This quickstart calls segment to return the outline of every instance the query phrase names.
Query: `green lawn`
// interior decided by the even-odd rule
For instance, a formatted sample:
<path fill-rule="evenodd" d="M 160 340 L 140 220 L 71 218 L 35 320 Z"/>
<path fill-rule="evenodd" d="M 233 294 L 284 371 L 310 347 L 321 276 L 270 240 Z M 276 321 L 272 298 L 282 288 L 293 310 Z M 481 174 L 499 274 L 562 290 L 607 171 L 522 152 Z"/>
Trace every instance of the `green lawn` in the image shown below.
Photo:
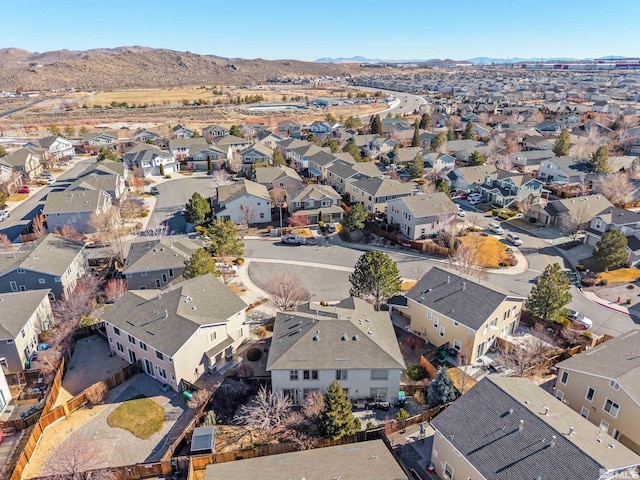
<path fill-rule="evenodd" d="M 146 397 L 130 399 L 123 403 L 112 412 L 107 418 L 107 422 L 110 427 L 115 427 L 122 428 L 129 431 L 134 435 L 145 440 L 162 429 L 164 422 L 164 412 L 163 408 L 150 398 Z"/>

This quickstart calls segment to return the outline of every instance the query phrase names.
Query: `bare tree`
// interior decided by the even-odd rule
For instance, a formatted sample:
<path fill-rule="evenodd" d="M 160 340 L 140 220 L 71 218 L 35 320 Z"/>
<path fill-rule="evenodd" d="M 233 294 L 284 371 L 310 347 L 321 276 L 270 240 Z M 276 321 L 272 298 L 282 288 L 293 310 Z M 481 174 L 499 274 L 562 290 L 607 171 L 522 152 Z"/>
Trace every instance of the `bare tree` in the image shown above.
<path fill-rule="evenodd" d="M 142 211 L 146 210 L 140 199 L 130 198 L 121 202 L 119 209 L 121 218 L 126 221 L 129 221 L 141 216 Z"/>
<path fill-rule="evenodd" d="M 526 220 L 529 218 L 530 214 L 533 209 L 535 205 L 535 201 L 534 196 L 530 195 L 517 202 L 517 207 L 519 212 L 522 213 L 524 219 Z"/>
<path fill-rule="evenodd" d="M 581 173 L 579 177 L 578 188 L 579 196 L 584 196 L 588 195 L 590 188 L 589 182 L 585 173 Z"/>
<path fill-rule="evenodd" d="M 120 220 L 120 215 L 116 207 L 112 207 L 105 212 L 99 213 L 95 212 L 91 214 L 88 223 L 89 227 L 94 231 L 101 234 L 105 234 L 113 230 Z"/>
<path fill-rule="evenodd" d="M 0 233 L 0 250 L 3 251 L 8 251 L 12 250 L 13 246 L 12 242 L 6 234 L 2 233 L 1 235 Z"/>
<path fill-rule="evenodd" d="M 242 203 L 240 206 L 241 215 L 243 220 L 247 227 L 254 222 L 255 216 L 255 208 L 250 204 L 246 203 Z"/>
<path fill-rule="evenodd" d="M 127 284 L 125 280 L 120 278 L 113 278 L 108 280 L 104 288 L 103 292 L 105 297 L 107 301 L 114 302 L 124 295 L 127 291 Z"/>
<path fill-rule="evenodd" d="M 85 390 L 85 398 L 94 405 L 101 404 L 104 400 L 108 392 L 108 388 L 104 382 L 101 381 L 97 383 Z"/>
<path fill-rule="evenodd" d="M 32 231 L 34 235 L 38 238 L 42 237 L 45 234 L 45 230 L 43 222 L 41 215 L 37 215 L 33 218 L 32 223 Z"/>
<path fill-rule="evenodd" d="M 64 224 L 60 229 L 53 232 L 64 237 L 82 241 L 85 238 L 84 235 L 79 233 L 76 229 L 69 225 Z"/>
<path fill-rule="evenodd" d="M 490 117 L 489 113 L 485 112 L 483 112 L 478 115 L 479 122 L 482 124 L 488 124 L 490 121 Z"/>
<path fill-rule="evenodd" d="M 490 165 L 496 163 L 499 158 L 498 152 L 504 148 L 504 138 L 500 135 L 495 134 L 489 139 L 488 146 L 487 161 Z"/>
<path fill-rule="evenodd" d="M 234 419 L 240 423 L 260 430 L 268 434 L 276 431 L 282 428 L 285 424 L 291 412 L 292 402 L 290 398 L 277 392 L 269 392 L 263 385 L 258 392 L 257 396 L 251 404 L 242 406 L 239 413 Z"/>
<path fill-rule="evenodd" d="M 195 410 L 201 407 L 204 403 L 208 402 L 208 401 L 211 396 L 211 391 L 204 389 L 200 389 L 193 392 L 193 396 L 187 403 L 188 407 Z"/>
<path fill-rule="evenodd" d="M 498 169 L 510 171 L 514 169 L 514 165 L 510 155 L 500 155 L 495 162 L 495 165 Z"/>
<path fill-rule="evenodd" d="M 473 235 L 459 245 L 455 251 L 448 260 L 452 267 L 456 269 L 461 276 L 468 275 L 483 279 L 487 278 L 487 269 L 480 264 L 480 236 Z"/>
<path fill-rule="evenodd" d="M 594 146 L 584 142 L 581 142 L 576 144 L 572 145 L 569 151 L 569 154 L 577 159 L 584 160 L 588 158 L 593 154 L 595 150 Z"/>
<path fill-rule="evenodd" d="M 635 189 L 628 175 L 620 172 L 613 174 L 605 174 L 600 176 L 594 183 L 595 189 L 605 197 L 612 203 L 617 206 L 621 206 L 629 202 Z"/>
<path fill-rule="evenodd" d="M 576 210 L 566 215 L 562 216 L 560 228 L 567 234 L 573 236 L 574 240 L 577 238 L 578 233 L 584 229 L 593 216 L 593 214 L 588 211 L 584 205 Z"/>
<path fill-rule="evenodd" d="M 290 216 L 288 220 L 289 225 L 293 227 L 303 228 L 304 227 L 308 226 L 310 222 L 308 216 L 305 214 L 300 213 L 296 213 L 296 214 Z"/>
<path fill-rule="evenodd" d="M 597 126 L 592 124 L 587 130 L 587 140 L 588 144 L 596 147 L 603 144 L 605 140 L 601 134 Z"/>
<path fill-rule="evenodd" d="M 232 153 L 231 158 L 228 159 L 228 167 L 233 173 L 237 174 L 242 171 L 244 167 L 244 163 L 241 155 L 239 151 L 235 150 Z"/>
<path fill-rule="evenodd" d="M 296 307 L 308 301 L 310 297 L 309 293 L 302 283 L 299 277 L 288 272 L 283 272 L 269 279 L 264 289 L 270 296 L 271 301 L 281 310 L 286 311 L 291 311 L 296 309 Z"/>
<path fill-rule="evenodd" d="M 223 169 L 219 169 L 217 170 L 213 170 L 211 177 L 212 187 L 216 188 L 220 186 L 227 185 L 231 183 L 228 173 Z"/>
<path fill-rule="evenodd" d="M 505 151 L 508 155 L 512 155 L 522 150 L 518 142 L 515 138 L 511 137 L 507 137 L 504 141 L 504 147 Z"/>
<path fill-rule="evenodd" d="M 90 437 L 77 432 L 70 436 L 56 448 L 48 453 L 49 455 L 42 468 L 42 474 L 50 478 L 58 480 L 79 480 L 85 477 L 82 472 L 99 469 L 109 462 L 110 452 L 110 448 L 103 448 L 97 441 Z M 91 478 L 96 478 L 93 474 Z"/>
<path fill-rule="evenodd" d="M 521 377 L 530 375 L 535 373 L 536 367 L 542 366 L 545 362 L 557 349 L 553 344 L 550 337 L 545 338 L 532 336 L 514 346 L 512 350 L 507 349 L 499 351 L 496 356 L 499 363 L 505 368 L 511 371 L 513 376 Z"/>
<path fill-rule="evenodd" d="M 168 225 L 158 221 L 154 214 L 150 220 L 147 226 L 146 235 L 152 239 L 156 240 L 160 240 L 169 234 Z"/>
<path fill-rule="evenodd" d="M 145 182 L 143 173 L 138 166 L 133 166 L 133 176 L 129 182 L 130 187 L 132 187 L 136 192 L 139 196 L 144 187 L 146 182 Z"/>

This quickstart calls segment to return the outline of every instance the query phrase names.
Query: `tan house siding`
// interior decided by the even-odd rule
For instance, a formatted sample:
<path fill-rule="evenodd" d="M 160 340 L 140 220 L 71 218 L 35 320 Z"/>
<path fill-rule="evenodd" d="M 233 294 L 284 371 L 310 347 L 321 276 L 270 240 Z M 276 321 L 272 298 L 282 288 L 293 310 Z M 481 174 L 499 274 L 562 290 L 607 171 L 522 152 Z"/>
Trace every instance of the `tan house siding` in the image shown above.
<path fill-rule="evenodd" d="M 610 379 L 581 372 L 560 368 L 554 391 L 557 399 L 559 395 L 558 391 L 562 391 L 562 401 L 578 413 L 583 414 L 583 407 L 588 413 L 588 420 L 596 426 L 600 426 L 602 419 L 610 425 L 606 433 L 615 437 L 615 431 L 621 432 L 618 438 L 621 443 L 640 455 L 640 405 L 624 389 L 624 385 L 619 385 L 619 389 L 610 386 Z M 603 409 L 608 398 L 620 406 L 615 417 Z M 595 390 L 592 401 L 586 399 L 589 386 Z M 562 382 L 566 371 L 566 384 Z"/>
<path fill-rule="evenodd" d="M 454 447 L 441 433 L 436 430 L 435 432 L 431 456 L 431 462 L 435 467 L 435 471 L 438 477 L 442 479 L 464 479 L 483 480 L 487 478 L 480 474 L 466 458 L 457 451 Z M 445 462 L 450 466 L 453 471 L 453 477 L 445 476 Z"/>
<path fill-rule="evenodd" d="M 515 300 L 507 300 L 502 303 L 483 324 L 481 329 L 474 330 L 464 325 L 464 319 L 457 319 L 431 309 L 409 298 L 407 308 L 400 308 L 410 319 L 411 330 L 418 333 L 429 342 L 434 345 L 439 346 L 448 342 L 450 348 L 454 346 L 456 340 L 460 342 L 463 354 L 467 356 L 466 362 L 471 363 L 484 354 L 495 337 L 504 337 L 517 330 L 523 302 Z M 482 352 L 479 356 L 478 348 L 482 344 Z M 494 321 L 496 326 L 491 326 Z"/>

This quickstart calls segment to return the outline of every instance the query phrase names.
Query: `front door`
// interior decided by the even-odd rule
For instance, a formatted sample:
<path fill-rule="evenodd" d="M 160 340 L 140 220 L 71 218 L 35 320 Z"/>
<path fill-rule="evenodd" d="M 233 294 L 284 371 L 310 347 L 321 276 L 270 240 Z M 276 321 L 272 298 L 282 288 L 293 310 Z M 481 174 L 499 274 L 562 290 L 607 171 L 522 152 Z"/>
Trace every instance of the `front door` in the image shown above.
<path fill-rule="evenodd" d="M 155 378 L 154 369 L 153 363 L 147 359 L 145 357 L 144 365 L 145 363 L 145 372 L 150 376 L 154 378 Z"/>
<path fill-rule="evenodd" d="M 136 356 L 135 352 L 129 349 L 128 350 L 130 363 L 135 363 L 137 359 Z"/>
<path fill-rule="evenodd" d="M 484 347 L 485 343 L 483 342 L 479 344 L 477 348 L 477 353 L 476 358 L 477 358 L 481 357 L 484 353 Z"/>

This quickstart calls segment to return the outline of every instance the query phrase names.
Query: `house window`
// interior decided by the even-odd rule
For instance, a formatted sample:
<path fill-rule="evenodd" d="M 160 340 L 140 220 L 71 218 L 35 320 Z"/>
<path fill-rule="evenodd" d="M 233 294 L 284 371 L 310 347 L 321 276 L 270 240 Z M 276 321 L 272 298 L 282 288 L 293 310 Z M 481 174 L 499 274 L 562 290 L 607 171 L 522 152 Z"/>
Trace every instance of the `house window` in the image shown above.
<path fill-rule="evenodd" d="M 136 342 L 134 337 L 130 335 L 128 335 L 128 341 L 133 344 L 135 345 Z"/>
<path fill-rule="evenodd" d="M 430 319 L 432 318 L 432 311 L 431 309 L 427 309 L 427 318 Z"/>
<path fill-rule="evenodd" d="M 39 284 L 45 284 L 46 282 L 47 281 L 43 278 L 39 278 Z"/>
<path fill-rule="evenodd" d="M 346 369 L 342 369 L 340 370 L 336 370 L 336 380 L 347 380 L 347 371 Z"/>
<path fill-rule="evenodd" d="M 581 410 L 580 415 L 587 419 L 588 419 L 589 415 L 589 409 L 585 407 L 582 407 Z"/>
<path fill-rule="evenodd" d="M 114 334 L 120 336 L 120 332 L 119 328 L 115 327 L 113 327 L 113 330 Z"/>
<path fill-rule="evenodd" d="M 12 291 L 14 292 L 18 291 L 18 289 L 17 285 L 15 281 L 10 281 L 10 286 Z"/>
<path fill-rule="evenodd" d="M 147 272 L 145 271 L 143 272 L 141 272 L 141 276 L 147 276 Z"/>
<path fill-rule="evenodd" d="M 607 397 L 605 403 L 603 407 L 604 411 L 608 413 L 615 418 L 617 418 L 617 417 L 620 407 L 617 403 L 608 398 Z"/>
<path fill-rule="evenodd" d="M 601 228 L 601 224 L 602 224 L 600 219 L 597 219 L 595 223 L 595 227 L 596 229 L 600 229 Z"/>
<path fill-rule="evenodd" d="M 163 368 L 159 367 L 158 366 L 158 370 L 159 376 L 166 380 L 167 377 L 166 372 Z"/>
<path fill-rule="evenodd" d="M 563 391 L 559 390 L 557 390 L 556 394 L 556 398 L 561 401 L 563 401 L 564 395 Z"/>
<path fill-rule="evenodd" d="M 237 330 L 237 339 L 239 339 L 243 337 L 243 329 L 242 327 L 238 329 Z"/>
<path fill-rule="evenodd" d="M 217 332 L 213 332 L 209 334 L 209 342 L 214 342 L 216 340 L 217 336 Z"/>
<path fill-rule="evenodd" d="M 562 384 L 566 385 L 568 380 L 568 375 L 569 375 L 567 371 L 563 371 L 561 374 L 560 381 Z"/>
<path fill-rule="evenodd" d="M 460 352 L 461 350 L 462 343 L 458 340 L 456 340 L 458 339 L 454 340 L 454 344 L 453 347 L 456 351 Z"/>
<path fill-rule="evenodd" d="M 56 283 L 60 283 L 61 282 L 61 278 L 59 277 L 55 277 L 54 280 Z"/>
<path fill-rule="evenodd" d="M 144 343 L 140 341 L 139 344 L 141 349 L 145 351 L 147 351 L 147 345 Z"/>
<path fill-rule="evenodd" d="M 438 317 L 434 317 L 433 322 L 433 324 L 434 328 L 438 328 L 439 324 L 439 319 Z"/>
<path fill-rule="evenodd" d="M 454 322 L 454 326 L 457 327 L 459 326 L 459 322 L 455 321 Z"/>
<path fill-rule="evenodd" d="M 454 469 L 446 462 L 445 461 L 444 468 L 444 477 L 447 479 L 453 479 L 453 477 Z"/>
<path fill-rule="evenodd" d="M 159 360 L 164 361 L 164 357 L 162 353 L 156 350 L 156 356 Z"/>
<path fill-rule="evenodd" d="M 602 432 L 607 433 L 609 429 L 609 423 L 604 420 L 601 420 L 600 425 L 599 427 Z"/>
<path fill-rule="evenodd" d="M 370 388 L 370 397 L 375 399 L 376 400 L 380 400 L 385 401 L 387 398 L 388 389 L 385 387 L 372 387 L 374 388 Z"/>
<path fill-rule="evenodd" d="M 609 383 L 609 386 L 615 389 L 615 390 L 619 390 L 620 386 L 616 381 L 612 379 Z"/>
<path fill-rule="evenodd" d="M 440 337 L 444 337 L 445 335 L 445 328 L 444 326 L 440 326 L 440 328 L 439 333 Z"/>
<path fill-rule="evenodd" d="M 371 372 L 371 380 L 387 380 L 389 376 L 389 374 L 388 369 L 372 369 Z"/>
<path fill-rule="evenodd" d="M 6 342 L 8 344 L 14 344 L 14 340 L 12 339 L 7 339 Z"/>
<path fill-rule="evenodd" d="M 124 349 L 122 344 L 120 342 L 116 342 L 117 349 L 122 353 L 124 353 Z"/>
<path fill-rule="evenodd" d="M 26 271 L 22 268 L 18 268 L 17 271 L 18 274 L 24 274 L 25 272 Z"/>
<path fill-rule="evenodd" d="M 263 214 L 261 211 L 260 216 L 260 218 L 263 219 L 265 218 L 264 212 Z"/>
<path fill-rule="evenodd" d="M 174 271 L 173 269 L 169 269 L 169 277 L 174 277 Z"/>
<path fill-rule="evenodd" d="M 303 379 L 306 380 L 318 380 L 318 370 L 304 370 L 303 373 Z"/>
<path fill-rule="evenodd" d="M 298 370 L 290 370 L 289 374 L 290 376 L 290 381 L 297 381 L 299 378 L 298 374 Z"/>
<path fill-rule="evenodd" d="M 592 402 L 594 398 L 595 394 L 595 389 L 589 386 L 587 390 L 585 398 L 590 402 Z"/>

